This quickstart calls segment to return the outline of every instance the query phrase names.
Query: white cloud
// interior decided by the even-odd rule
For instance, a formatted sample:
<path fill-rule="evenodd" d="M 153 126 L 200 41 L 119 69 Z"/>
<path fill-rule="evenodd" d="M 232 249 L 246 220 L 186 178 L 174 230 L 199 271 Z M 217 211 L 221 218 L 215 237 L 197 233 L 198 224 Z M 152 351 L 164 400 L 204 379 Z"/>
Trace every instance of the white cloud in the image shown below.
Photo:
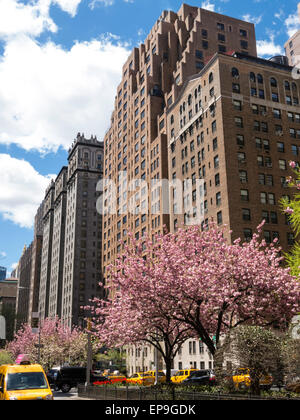
<path fill-rule="evenodd" d="M 51 176 L 43 176 L 36 171 L 27 161 L 14 158 L 7 154 L 0 154 L 0 177 L 1 181 L 0 196 L 0 212 L 5 219 L 14 222 L 22 227 L 31 228 L 33 224 L 35 213 L 44 196 L 46 189 L 50 182 Z"/>
<path fill-rule="evenodd" d="M 46 31 L 54 33 L 59 29 L 49 15 L 50 8 L 52 4 L 56 4 L 64 11 L 68 13 L 73 17 L 75 16 L 81 0 L 33 0 L 25 4 L 25 3 L 20 0 L 0 0 L 0 38 L 5 39 L 9 39 L 20 34 L 24 34 L 35 37 Z"/>
<path fill-rule="evenodd" d="M 211 11 L 215 11 L 215 4 L 211 3 L 210 0 L 207 0 L 203 2 L 202 1 L 201 8 Z"/>
<path fill-rule="evenodd" d="M 0 143 L 7 144 L 14 143 L 27 150 L 36 149 L 42 152 L 51 150 L 55 151 L 60 145 L 67 149 L 77 132 L 83 132 L 88 136 L 95 133 L 100 139 L 108 127 L 115 96 L 116 88 L 121 79 L 122 66 L 126 60 L 129 53 L 128 46 L 117 42 L 112 35 L 88 42 L 76 42 L 69 51 L 51 42 L 41 45 L 28 36 L 18 36 L 6 43 L 4 55 L 0 61 Z"/>
<path fill-rule="evenodd" d="M 295 13 L 288 16 L 284 23 L 285 23 L 286 28 L 289 38 L 293 36 L 300 28 L 300 22 L 299 17 L 297 12 L 295 12 Z"/>
<path fill-rule="evenodd" d="M 0 251 L 0 258 L 6 258 L 7 255 L 6 252 L 2 251 Z"/>
<path fill-rule="evenodd" d="M 258 40 L 257 43 L 257 53 L 259 57 L 270 57 L 278 55 L 282 55 L 284 54 L 283 47 L 280 45 L 276 45 L 274 38 L 274 35 L 271 35 L 269 40 Z"/>
<path fill-rule="evenodd" d="M 262 21 L 262 15 L 258 16 L 251 16 L 250 14 L 246 14 L 244 15 L 243 16 L 243 20 L 247 21 L 248 22 L 253 23 L 257 25 L 258 24 Z"/>
<path fill-rule="evenodd" d="M 99 5 L 102 5 L 106 7 L 107 6 L 112 6 L 114 4 L 114 0 L 92 0 L 89 4 L 89 6 L 92 10 Z"/>

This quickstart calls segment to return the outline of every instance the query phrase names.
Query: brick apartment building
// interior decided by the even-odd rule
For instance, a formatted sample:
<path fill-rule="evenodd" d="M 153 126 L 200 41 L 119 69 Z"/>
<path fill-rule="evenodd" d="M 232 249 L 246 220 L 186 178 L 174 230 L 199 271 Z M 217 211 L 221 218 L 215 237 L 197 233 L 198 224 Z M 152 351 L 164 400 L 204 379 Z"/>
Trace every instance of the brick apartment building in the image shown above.
<path fill-rule="evenodd" d="M 191 179 L 194 186 L 190 194 L 183 199 L 196 206 L 196 179 L 203 179 L 202 203 L 202 219 L 205 224 L 211 217 L 220 224 L 226 224 L 232 232 L 231 240 L 239 238 L 246 240 L 250 237 L 262 220 L 266 221 L 263 232 L 266 241 L 270 243 L 276 236 L 285 250 L 294 241 L 285 216 L 281 211 L 278 205 L 279 198 L 291 194 L 287 187 L 286 178 L 289 174 L 289 160 L 298 160 L 300 132 L 299 84 L 291 77 L 291 68 L 274 62 L 238 53 L 231 55 L 217 53 L 200 73 L 188 79 L 174 104 L 168 108 L 169 170 L 169 179 Z M 185 223 L 185 215 L 171 213 L 170 228 L 173 232 L 176 227 Z M 171 209 L 174 204 L 171 196 Z"/>
<path fill-rule="evenodd" d="M 117 185 L 116 214 L 105 214 L 103 220 L 103 266 L 104 276 L 107 265 L 112 262 L 121 250 L 120 242 L 126 242 L 127 232 L 132 230 L 138 238 L 148 231 L 153 233 L 161 231 L 164 225 L 169 226 L 169 215 L 161 212 L 162 194 L 155 186 L 146 196 L 140 191 L 139 204 L 129 212 L 130 201 L 136 192 L 130 193 L 122 188 L 123 182 L 120 175 L 121 171 L 127 171 L 127 185 L 136 179 L 140 179 L 150 185 L 151 180 L 169 179 L 168 162 L 169 153 L 167 111 L 176 100 L 187 78 L 199 72 L 217 51 L 234 51 L 245 52 L 256 57 L 255 25 L 195 7 L 183 5 L 177 14 L 171 11 L 163 12 L 143 44 L 133 50 L 123 68 L 123 77 L 117 91 L 114 109 L 111 120 L 111 125 L 104 138 L 105 148 L 104 177 L 112 180 Z M 107 188 L 108 199 L 104 202 L 109 202 L 109 193 Z M 152 211 L 148 213 L 148 204 Z"/>
<path fill-rule="evenodd" d="M 123 77 L 116 94 L 115 106 L 111 119 L 111 124 L 104 138 L 104 177 L 113 181 L 116 186 L 116 199 L 113 203 L 108 186 L 105 190 L 103 225 L 103 271 L 105 276 L 106 268 L 121 252 L 129 230 L 138 238 L 148 233 L 162 232 L 164 224 L 171 232 L 183 224 L 188 224 L 186 211 L 178 211 L 174 198 L 178 192 L 172 188 L 167 194 L 158 183 L 162 179 L 182 181 L 189 178 L 192 186 L 189 197 L 183 190 L 182 205 L 196 212 L 197 180 L 201 180 L 200 210 L 203 223 L 213 218 L 220 224 L 226 224 L 233 231 L 230 240 L 240 237 L 247 240 L 261 221 L 265 219 L 264 236 L 268 243 L 276 236 L 285 250 L 294 240 L 285 217 L 279 209 L 278 200 L 289 193 L 286 183 L 289 159 L 297 160 L 299 149 L 297 142 L 300 137 L 299 83 L 291 77 L 291 68 L 280 63 L 285 59 L 264 60 L 257 57 L 254 25 L 212 12 L 183 4 L 178 13 L 164 11 L 143 44 L 133 50 L 123 68 Z M 212 366 L 211 355 L 194 339 L 186 344 L 174 362 L 174 368 L 194 366 L 207 368 Z M 134 347 L 126 349 L 129 374 L 139 367 L 153 368 L 153 351 Z M 126 187 L 132 182 L 131 191 Z M 135 202 L 133 207 L 131 200 L 134 196 Z"/>
<path fill-rule="evenodd" d="M 298 64 L 299 67 L 300 57 L 300 30 L 299 30 L 294 34 L 293 34 L 285 44 L 284 46 L 285 52 L 285 54 L 288 60 L 288 64 L 291 66 L 295 66 Z M 300 3 L 298 3 L 298 13 L 299 23 L 300 21 Z"/>
<path fill-rule="evenodd" d="M 69 327 L 75 325 L 84 326 L 85 313 L 82 307 L 89 304 L 90 298 L 102 296 L 102 291 L 99 285 L 102 279 L 101 264 L 102 230 L 102 218 L 95 208 L 98 196 L 96 189 L 98 181 L 102 178 L 103 164 L 103 144 L 94 137 L 86 139 L 84 135 L 78 134 L 69 150 L 68 159 L 68 166 L 63 167 L 55 180 L 51 182 L 46 191 L 43 203 L 43 245 L 42 249 L 38 312 L 41 319 L 58 316 Z"/>

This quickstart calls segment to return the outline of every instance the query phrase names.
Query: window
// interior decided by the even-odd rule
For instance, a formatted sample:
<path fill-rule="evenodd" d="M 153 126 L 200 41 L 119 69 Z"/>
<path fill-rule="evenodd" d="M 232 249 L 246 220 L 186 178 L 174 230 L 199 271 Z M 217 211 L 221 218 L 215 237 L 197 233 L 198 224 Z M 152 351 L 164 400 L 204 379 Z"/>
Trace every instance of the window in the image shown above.
<path fill-rule="evenodd" d="M 240 163 L 245 163 L 246 161 L 246 154 L 243 152 L 238 152 L 237 156 L 239 164 Z"/>
<path fill-rule="evenodd" d="M 262 149 L 262 139 L 260 138 L 255 138 L 255 145 L 257 149 Z"/>
<path fill-rule="evenodd" d="M 233 83 L 232 86 L 232 91 L 235 93 L 240 93 L 240 84 L 237 83 Z"/>
<path fill-rule="evenodd" d="M 273 117 L 277 119 L 281 119 L 281 110 L 279 109 L 273 109 Z"/>
<path fill-rule="evenodd" d="M 270 222 L 273 224 L 278 224 L 278 221 L 277 212 L 271 211 L 270 214 Z"/>
<path fill-rule="evenodd" d="M 209 82 L 210 84 L 213 80 L 213 75 L 212 71 L 209 75 Z"/>
<path fill-rule="evenodd" d="M 265 175 L 260 173 L 259 176 L 259 177 L 258 181 L 260 185 L 265 185 Z"/>
<path fill-rule="evenodd" d="M 267 193 L 263 192 L 261 192 L 260 195 L 260 203 L 263 204 L 267 204 Z"/>
<path fill-rule="evenodd" d="M 234 67 L 233 69 L 232 67 L 232 77 L 238 78 L 239 76 L 239 70 L 238 69 Z"/>
<path fill-rule="evenodd" d="M 242 110 L 242 102 L 238 100 L 233 100 L 234 109 L 240 111 Z"/>
<path fill-rule="evenodd" d="M 249 228 L 247 228 L 243 230 L 245 241 L 249 242 L 250 240 L 251 242 L 252 236 L 252 230 Z"/>
<path fill-rule="evenodd" d="M 286 96 L 286 104 L 291 105 L 292 105 L 292 100 L 291 96 L 287 95 Z"/>
<path fill-rule="evenodd" d="M 216 204 L 218 207 L 221 203 L 221 192 L 218 192 L 216 195 Z"/>
<path fill-rule="evenodd" d="M 219 166 L 219 159 L 218 155 L 214 157 L 214 167 L 216 170 Z"/>
<path fill-rule="evenodd" d="M 253 87 L 251 87 L 251 95 L 252 97 L 256 97 L 257 95 L 257 89 Z"/>
<path fill-rule="evenodd" d="M 203 38 L 207 38 L 208 36 L 208 31 L 206 29 L 202 29 L 202 36 Z"/>
<path fill-rule="evenodd" d="M 226 39 L 224 34 L 220 33 L 218 33 L 218 41 L 225 42 L 226 42 Z"/>
<path fill-rule="evenodd" d="M 195 53 L 196 58 L 201 59 L 203 58 L 203 52 L 199 50 L 196 50 Z"/>
<path fill-rule="evenodd" d="M 241 183 L 247 183 L 248 180 L 247 175 L 247 171 L 239 171 L 239 176 Z"/>
<path fill-rule="evenodd" d="M 246 190 L 242 189 L 240 192 L 241 200 L 244 201 L 249 201 L 249 194 L 248 190 Z"/>
<path fill-rule="evenodd" d="M 242 135 L 237 135 L 236 140 L 237 138 L 237 145 L 241 147 L 245 145 L 244 136 Z"/>
<path fill-rule="evenodd" d="M 270 231 L 264 231 L 264 238 L 266 242 L 266 243 L 270 244 L 271 242 L 271 235 Z"/>
<path fill-rule="evenodd" d="M 287 169 L 286 164 L 286 160 L 280 159 L 279 162 L 279 169 L 281 170 L 285 170 Z"/>
<path fill-rule="evenodd" d="M 268 223 L 270 222 L 269 217 L 269 212 L 267 211 L 262 211 L 262 222 L 264 219 L 265 223 L 269 224 Z"/>
<path fill-rule="evenodd" d="M 250 209 L 242 209 L 242 219 L 245 221 L 250 221 L 251 219 L 251 214 Z"/>
<path fill-rule="evenodd" d="M 292 150 L 292 154 L 296 156 L 298 155 L 298 149 L 297 145 L 293 145 L 291 146 Z"/>
<path fill-rule="evenodd" d="M 261 74 L 257 74 L 257 82 L 260 84 L 264 83 L 263 82 L 263 76 Z"/>
<path fill-rule="evenodd" d="M 242 49 L 248 49 L 248 42 L 244 40 L 241 40 L 240 43 Z"/>
<path fill-rule="evenodd" d="M 217 213 L 217 221 L 218 225 L 222 224 L 223 220 L 222 219 L 222 211 L 221 211 Z"/>
<path fill-rule="evenodd" d="M 243 128 L 243 118 L 241 117 L 235 117 L 235 123 L 236 127 Z"/>
<path fill-rule="evenodd" d="M 269 193 L 268 196 L 268 200 L 270 205 L 275 205 L 275 194 L 271 193 Z"/>
<path fill-rule="evenodd" d="M 249 77 L 250 81 L 254 83 L 256 82 L 256 76 L 254 72 L 250 72 Z"/>
<path fill-rule="evenodd" d="M 270 85 L 273 87 L 277 87 L 277 80 L 273 77 L 271 77 L 270 80 Z"/>

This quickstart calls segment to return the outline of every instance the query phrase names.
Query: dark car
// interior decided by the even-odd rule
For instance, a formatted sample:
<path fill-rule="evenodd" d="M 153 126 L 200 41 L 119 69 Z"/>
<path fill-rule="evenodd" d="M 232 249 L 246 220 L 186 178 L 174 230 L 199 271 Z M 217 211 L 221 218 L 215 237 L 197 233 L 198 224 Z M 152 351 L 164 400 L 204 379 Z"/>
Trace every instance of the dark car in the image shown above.
<path fill-rule="evenodd" d="M 60 390 L 64 393 L 68 393 L 71 389 L 71 388 L 76 387 L 80 384 L 86 383 L 86 367 L 59 367 L 51 369 L 47 372 L 47 376 L 49 384 L 56 390 Z M 95 374 L 91 373 L 90 378 L 91 383 L 95 382 L 100 376 Z"/>
<path fill-rule="evenodd" d="M 216 383 L 216 378 L 212 370 L 208 369 L 204 370 L 199 370 L 191 373 L 191 375 L 182 382 L 182 384 L 187 385 L 215 385 Z"/>

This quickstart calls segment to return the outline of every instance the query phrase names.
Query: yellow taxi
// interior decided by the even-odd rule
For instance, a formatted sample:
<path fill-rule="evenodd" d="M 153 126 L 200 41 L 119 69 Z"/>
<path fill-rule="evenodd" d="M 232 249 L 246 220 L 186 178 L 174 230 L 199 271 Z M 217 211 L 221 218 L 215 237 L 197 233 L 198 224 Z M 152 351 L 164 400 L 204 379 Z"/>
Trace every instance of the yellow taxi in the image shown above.
<path fill-rule="evenodd" d="M 195 372 L 199 370 L 197 369 L 185 369 L 183 370 L 179 370 L 175 375 L 171 377 L 171 381 L 174 383 L 180 383 L 184 380 L 191 375 L 192 372 Z"/>
<path fill-rule="evenodd" d="M 0 366 L 0 400 L 53 400 L 53 394 L 51 390 L 45 373 L 41 365 L 27 363 L 29 364 L 11 365 L 4 365 Z"/>
<path fill-rule="evenodd" d="M 237 389 L 250 387 L 251 384 L 250 371 L 248 368 L 240 368 L 236 370 L 236 371 L 232 377 L 232 378 L 234 385 Z M 268 388 L 272 387 L 273 379 L 271 375 L 265 375 L 260 378 L 260 379 L 259 383 L 261 388 Z"/>
<path fill-rule="evenodd" d="M 166 383 L 166 376 L 164 372 L 160 370 L 159 372 L 158 370 L 158 382 L 161 383 Z M 154 370 L 151 371 L 147 371 L 145 374 L 152 376 L 154 379 L 155 382 L 156 371 Z"/>
<path fill-rule="evenodd" d="M 155 378 L 152 376 L 146 373 L 143 373 L 139 372 L 132 375 L 128 378 L 127 379 L 127 383 L 137 385 L 147 386 L 154 385 L 155 381 Z"/>

